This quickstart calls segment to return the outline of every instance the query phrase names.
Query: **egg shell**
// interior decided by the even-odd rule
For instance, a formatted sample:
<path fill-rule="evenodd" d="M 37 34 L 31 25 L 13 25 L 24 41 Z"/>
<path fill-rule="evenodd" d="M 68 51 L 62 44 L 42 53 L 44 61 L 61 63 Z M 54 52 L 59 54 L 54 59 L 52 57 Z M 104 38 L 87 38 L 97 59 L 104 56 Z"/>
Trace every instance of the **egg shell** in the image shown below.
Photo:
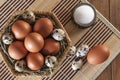
<path fill-rule="evenodd" d="M 34 32 L 33 32 L 28 35 L 27 36 L 24 41 L 25 48 L 29 51 L 32 52 L 38 52 L 43 48 L 44 44 L 44 40 L 42 36 L 38 33 Z"/>
<path fill-rule="evenodd" d="M 45 40 L 45 44 L 41 52 L 43 55 L 47 56 L 48 55 L 52 55 L 53 56 L 57 54 L 60 50 L 60 42 L 57 41 L 51 38 L 49 38 Z"/>
<path fill-rule="evenodd" d="M 98 45 L 92 48 L 91 49 L 88 54 L 87 57 L 87 59 L 88 63 L 93 64 L 99 64 L 103 62 L 108 59 L 109 55 L 110 55 L 110 51 L 106 46 L 102 45 Z"/>
<path fill-rule="evenodd" d="M 19 60 L 17 61 L 16 61 L 14 66 L 15 70 L 19 72 L 23 72 L 25 70 L 26 64 L 25 60 Z"/>
<path fill-rule="evenodd" d="M 19 60 L 23 58 L 27 55 L 28 51 L 25 49 L 24 44 L 22 41 L 16 41 L 11 44 L 10 45 L 8 48 L 8 52 L 11 58 L 16 59 L 14 60 Z"/>
<path fill-rule="evenodd" d="M 19 20 L 15 22 L 12 26 L 12 31 L 16 39 L 21 40 L 22 40 L 30 33 L 32 29 L 30 25 L 26 22 L 22 20 Z"/>
<path fill-rule="evenodd" d="M 13 35 L 10 33 L 4 33 L 4 36 L 3 34 L 2 39 L 3 43 L 8 45 L 12 43 L 14 39 Z"/>
<path fill-rule="evenodd" d="M 56 57 L 54 56 L 46 56 L 45 58 L 45 62 L 46 66 L 53 68 L 53 67 L 57 65 L 58 62 Z"/>
<path fill-rule="evenodd" d="M 42 54 L 40 53 L 29 53 L 26 58 L 28 68 L 30 68 L 32 70 L 40 70 L 41 68 L 44 64 L 44 58 Z"/>
<path fill-rule="evenodd" d="M 45 38 L 49 36 L 53 30 L 53 25 L 50 19 L 46 18 L 41 18 L 37 20 L 33 28 L 34 31 L 39 33 Z"/>
<path fill-rule="evenodd" d="M 26 11 L 22 14 L 22 18 L 26 21 L 31 24 L 31 23 L 35 22 L 35 16 L 33 12 L 31 11 Z"/>

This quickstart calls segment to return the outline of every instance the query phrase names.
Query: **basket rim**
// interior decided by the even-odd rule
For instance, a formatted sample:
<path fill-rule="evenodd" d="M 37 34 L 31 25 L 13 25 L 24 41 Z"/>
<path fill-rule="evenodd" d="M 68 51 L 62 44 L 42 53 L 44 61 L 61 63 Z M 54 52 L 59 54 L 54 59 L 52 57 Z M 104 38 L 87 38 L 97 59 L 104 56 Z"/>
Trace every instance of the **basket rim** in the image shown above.
<path fill-rule="evenodd" d="M 58 64 L 55 68 L 57 69 L 55 70 L 54 70 L 52 74 L 48 75 L 36 75 L 38 74 L 30 75 L 26 75 L 29 76 L 36 76 L 47 77 L 51 77 L 53 75 L 59 70 L 60 66 L 65 58 L 66 58 L 66 54 L 67 55 L 71 45 L 71 41 L 66 31 L 61 23 L 57 17 L 53 12 L 43 11 L 32 11 L 32 12 L 36 14 L 43 14 L 48 15 L 53 18 L 55 22 L 59 27 L 60 28 L 64 30 L 67 42 L 68 45 L 67 46 L 65 50 L 63 55 L 61 55 L 61 57 L 59 59 L 60 62 Z M 14 76 L 26 76 L 22 73 L 19 73 L 14 70 L 13 67 L 9 62 L 4 54 L 3 50 L 2 52 L 1 50 L 2 57 L 8 69 Z M 27 11 L 31 11 L 31 10 L 19 10 L 15 12 L 14 12 L 9 19 L 5 25 L 6 26 L 2 26 L 4 27 L 0 30 L 3 30 L 0 32 L 0 36 L 1 38 L 3 33 L 4 33 L 10 22 L 14 17 L 14 16 L 19 15 Z"/>

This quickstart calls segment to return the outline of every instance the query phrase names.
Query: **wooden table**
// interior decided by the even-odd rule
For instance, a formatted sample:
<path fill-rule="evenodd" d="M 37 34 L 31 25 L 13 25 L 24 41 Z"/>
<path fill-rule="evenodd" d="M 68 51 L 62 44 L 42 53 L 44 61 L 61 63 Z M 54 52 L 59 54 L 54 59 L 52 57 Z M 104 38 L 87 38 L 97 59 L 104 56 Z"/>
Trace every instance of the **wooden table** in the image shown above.
<path fill-rule="evenodd" d="M 98 10 L 99 11 L 113 24 L 120 32 L 120 0 L 87 0 L 90 1 Z M 118 56 L 114 59 L 114 60 L 104 71 L 97 79 L 98 80 L 120 80 L 120 55 Z"/>
<path fill-rule="evenodd" d="M 119 16 L 120 18 L 119 11 L 120 11 L 118 7 L 120 2 L 120 1 L 116 0 L 87 0 L 90 1 L 94 6 L 95 4 L 95 6 L 98 10 L 99 11 L 116 27 L 120 30 L 120 27 L 118 27 L 119 21 Z M 114 60 L 103 73 L 99 76 L 97 80 L 119 80 L 120 72 L 120 71 L 119 67 L 120 63 L 117 62 L 119 62 L 119 58 L 120 56 L 118 56 L 115 60 L 115 62 Z M 33 2 L 35 3 L 31 6 L 34 6 L 35 9 L 36 6 L 36 10 L 39 9 L 37 10 L 41 9 L 39 10 L 46 8 L 48 9 L 46 10 L 50 10 L 55 7 L 53 6 L 51 6 L 57 4 L 59 0 L 56 0 L 52 2 L 52 5 L 51 4 L 51 3 L 45 0 L 44 2 L 46 2 L 49 4 L 40 5 L 41 4 L 43 4 L 43 0 L 40 0 L 39 4 L 36 0 L 36 2 Z M 2 3 L 3 2 L 7 1 L 5 0 L 1 0 L 1 5 Z M 29 10 L 32 10 L 33 8 L 33 7 L 29 7 Z M 74 38 L 70 36 L 72 39 Z M 78 28 L 74 29 L 77 30 L 77 29 Z M 75 42 L 74 40 L 73 44 Z M 53 11 L 54 13 L 54 8 Z M 65 23 L 64 21 L 63 23 Z M 72 26 L 74 26 L 73 24 Z M 119 45 L 118 43 L 117 45 Z M 112 47 L 114 47 L 113 45 Z M 116 47 L 115 49 L 117 49 Z M 68 24 L 69 26 L 69 23 Z"/>

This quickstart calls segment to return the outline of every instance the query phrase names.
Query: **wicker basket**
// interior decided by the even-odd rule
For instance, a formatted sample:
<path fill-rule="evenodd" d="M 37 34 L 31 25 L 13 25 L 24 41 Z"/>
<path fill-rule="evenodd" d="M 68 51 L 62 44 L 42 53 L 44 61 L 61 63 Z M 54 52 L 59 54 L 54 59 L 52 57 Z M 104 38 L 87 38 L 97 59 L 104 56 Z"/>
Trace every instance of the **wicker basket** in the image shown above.
<path fill-rule="evenodd" d="M 38 11 L 31 11 L 34 12 L 35 15 L 38 16 L 36 15 L 43 17 L 47 17 L 52 20 L 52 22 L 57 26 L 54 26 L 54 27 L 63 29 L 65 33 L 65 38 L 67 45 L 64 50 L 64 51 L 61 55 L 58 60 L 58 65 L 54 68 L 55 70 L 54 69 L 52 74 L 44 75 L 46 74 L 34 74 L 26 75 L 29 76 L 39 76 L 44 77 L 42 76 L 46 77 L 44 76 L 48 77 L 46 76 L 51 76 L 55 73 L 56 73 L 63 61 L 68 53 L 70 47 L 70 43 L 71 43 L 70 39 L 67 33 L 62 25 L 58 19 L 55 15 L 54 13 L 50 12 L 44 12 L 40 11 L 42 12 Z M 14 13 L 8 21 L 4 28 L 3 27 L 0 33 L 0 37 L 2 37 L 2 33 L 3 35 L 7 29 L 7 28 L 11 27 L 11 25 L 15 22 L 12 23 L 13 20 L 15 20 L 15 21 L 19 19 L 20 18 L 15 19 L 15 17 L 20 15 L 24 13 L 26 11 L 18 11 Z M 16 76 L 26 76 L 24 73 L 20 73 L 15 71 L 14 69 L 14 65 L 11 65 L 9 59 L 8 61 L 9 58 L 8 57 L 4 52 L 4 50 L 1 51 L 2 55 L 2 56 L 6 63 L 8 68 L 11 72 L 12 73 Z"/>

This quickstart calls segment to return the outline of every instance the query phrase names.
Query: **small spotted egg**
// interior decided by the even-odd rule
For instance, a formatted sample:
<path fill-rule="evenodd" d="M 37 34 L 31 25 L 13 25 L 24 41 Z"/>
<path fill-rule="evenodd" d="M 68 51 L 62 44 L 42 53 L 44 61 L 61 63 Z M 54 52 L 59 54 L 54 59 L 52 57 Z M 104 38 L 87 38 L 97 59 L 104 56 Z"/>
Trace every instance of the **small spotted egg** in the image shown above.
<path fill-rule="evenodd" d="M 52 36 L 55 40 L 59 41 L 63 40 L 65 36 L 65 32 L 61 29 L 54 29 L 53 32 Z"/>
<path fill-rule="evenodd" d="M 82 45 L 77 49 L 76 56 L 78 57 L 82 57 L 86 56 L 89 50 L 89 46 L 87 45 Z"/>
<path fill-rule="evenodd" d="M 19 72 L 23 72 L 25 69 L 26 64 L 24 60 L 19 60 L 21 61 L 16 61 L 15 66 L 15 70 Z"/>
<path fill-rule="evenodd" d="M 72 62 L 72 66 L 71 66 L 74 71 L 75 69 L 75 71 L 80 69 L 82 67 L 83 63 L 82 59 L 78 59 L 78 58 Z"/>
<path fill-rule="evenodd" d="M 54 56 L 48 56 L 45 58 L 45 62 L 46 66 L 47 66 L 51 68 L 53 68 L 58 62 L 56 57 Z"/>
<path fill-rule="evenodd" d="M 3 43 L 8 45 L 12 43 L 14 39 L 13 35 L 10 33 L 5 33 L 4 35 L 3 33 L 2 39 Z"/>
<path fill-rule="evenodd" d="M 69 54 L 74 55 L 76 51 L 76 47 L 75 46 L 71 46 L 70 49 Z"/>
<path fill-rule="evenodd" d="M 71 57 L 75 55 L 76 51 L 76 47 L 75 46 L 71 46 L 69 52 L 69 54 L 65 57 Z"/>
<path fill-rule="evenodd" d="M 31 11 L 27 11 L 23 13 L 22 18 L 28 22 L 29 23 L 31 23 L 35 21 L 35 16 L 33 12 Z"/>

